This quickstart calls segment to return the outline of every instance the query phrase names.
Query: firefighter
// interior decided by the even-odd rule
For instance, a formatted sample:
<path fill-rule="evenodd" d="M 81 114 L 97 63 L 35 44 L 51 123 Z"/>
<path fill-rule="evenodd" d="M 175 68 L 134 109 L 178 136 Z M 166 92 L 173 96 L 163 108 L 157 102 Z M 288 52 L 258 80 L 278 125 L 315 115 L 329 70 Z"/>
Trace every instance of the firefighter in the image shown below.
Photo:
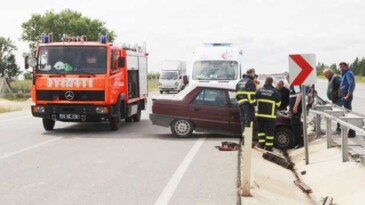
<path fill-rule="evenodd" d="M 246 70 L 246 74 L 243 75 L 241 80 L 237 83 L 236 88 L 236 99 L 239 106 L 239 110 L 242 130 L 242 136 L 243 138 L 245 134 L 245 127 L 249 127 L 253 128 L 253 122 L 255 118 L 255 111 L 254 107 L 256 104 L 256 100 L 255 96 L 256 92 L 256 86 L 253 80 L 254 80 L 255 74 L 255 70 L 256 69 L 253 68 Z"/>
<path fill-rule="evenodd" d="M 260 149 L 264 149 L 271 152 L 273 149 L 274 140 L 275 124 L 277 108 L 280 106 L 281 102 L 280 95 L 278 91 L 272 86 L 273 80 L 272 76 L 265 79 L 265 83 L 263 87 L 259 89 L 256 93 L 256 97 L 258 109 L 256 116 L 257 121 L 258 125 L 258 133 L 259 141 L 255 146 Z"/>

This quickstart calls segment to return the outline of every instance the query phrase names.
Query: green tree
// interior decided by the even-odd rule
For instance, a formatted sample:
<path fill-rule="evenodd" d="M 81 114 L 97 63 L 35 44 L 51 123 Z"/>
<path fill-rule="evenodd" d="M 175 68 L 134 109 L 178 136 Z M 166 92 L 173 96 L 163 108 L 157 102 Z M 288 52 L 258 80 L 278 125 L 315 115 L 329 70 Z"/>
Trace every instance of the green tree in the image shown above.
<path fill-rule="evenodd" d="M 32 73 L 28 72 L 24 72 L 26 73 L 23 73 L 24 79 L 27 80 L 32 80 L 33 76 Z"/>
<path fill-rule="evenodd" d="M 39 41 L 39 35 L 46 33 L 53 33 L 53 41 L 61 41 L 64 34 L 67 35 L 77 36 L 86 35 L 89 41 L 97 41 L 100 34 L 104 34 L 108 35 L 109 40 L 112 41 L 115 39 L 116 35 L 113 31 L 109 30 L 105 27 L 105 23 L 99 20 L 91 19 L 88 17 L 82 16 L 82 14 L 78 12 L 66 9 L 58 13 L 54 13 L 54 11 L 47 11 L 44 15 L 38 14 L 33 14 L 30 19 L 22 24 L 22 28 L 23 32 L 21 38 L 24 41 L 28 42 L 31 50 L 34 51 L 36 45 Z"/>
<path fill-rule="evenodd" d="M 13 42 L 8 38 L 0 37 L 0 76 L 3 77 L 7 76 L 9 79 L 13 79 L 13 78 L 18 76 L 21 72 L 19 67 L 16 63 L 15 55 L 12 53 L 17 50 L 17 49 Z"/>

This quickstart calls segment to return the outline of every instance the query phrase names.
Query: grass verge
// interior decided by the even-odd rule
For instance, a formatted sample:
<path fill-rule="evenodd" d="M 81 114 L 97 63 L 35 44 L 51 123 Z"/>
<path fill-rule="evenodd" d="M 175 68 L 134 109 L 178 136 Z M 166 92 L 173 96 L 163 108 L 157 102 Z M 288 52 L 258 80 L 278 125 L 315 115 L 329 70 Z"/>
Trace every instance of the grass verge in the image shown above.
<path fill-rule="evenodd" d="M 158 79 L 153 79 L 155 80 L 148 80 L 148 91 L 150 92 L 159 90 L 158 89 L 159 82 Z"/>
<path fill-rule="evenodd" d="M 0 113 L 10 112 L 22 110 L 20 107 L 0 107 Z"/>

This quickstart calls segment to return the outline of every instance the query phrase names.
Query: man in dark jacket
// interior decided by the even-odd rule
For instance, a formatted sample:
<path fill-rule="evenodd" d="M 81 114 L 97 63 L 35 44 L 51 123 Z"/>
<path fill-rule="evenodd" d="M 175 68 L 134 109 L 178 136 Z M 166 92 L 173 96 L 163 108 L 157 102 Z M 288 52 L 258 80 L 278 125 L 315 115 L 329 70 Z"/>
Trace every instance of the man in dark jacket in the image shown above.
<path fill-rule="evenodd" d="M 253 68 L 248 70 L 241 80 L 237 83 L 236 88 L 236 98 L 239 108 L 240 117 L 242 130 L 242 137 L 244 137 L 245 126 L 246 127 L 252 127 L 253 129 L 253 122 L 255 118 L 255 112 L 254 107 L 256 104 L 256 100 L 255 96 L 256 92 L 256 86 L 253 80 L 254 80 L 255 74 L 255 68 L 254 70 Z"/>
<path fill-rule="evenodd" d="M 350 110 L 352 110 L 352 107 L 353 93 L 355 89 L 355 79 L 354 74 L 347 64 L 348 63 L 342 62 L 339 64 L 342 74 L 342 78 L 340 88 L 340 96 L 343 97 L 343 101 L 344 107 Z M 352 138 L 356 136 L 356 132 L 355 131 L 350 129 L 348 135 L 349 138 Z"/>
<path fill-rule="evenodd" d="M 327 96 L 332 102 L 333 103 L 339 106 L 343 106 L 343 100 L 340 96 L 339 90 L 341 82 L 341 77 L 334 74 L 332 70 L 328 68 L 326 68 L 323 72 L 324 75 L 328 80 L 329 81 L 327 89 Z M 340 126 L 338 122 L 336 131 L 339 132 L 340 132 Z"/>
<path fill-rule="evenodd" d="M 277 113 L 277 109 L 281 104 L 279 92 L 272 85 L 273 81 L 273 77 L 267 77 L 265 81 L 265 85 L 256 92 L 256 98 L 258 105 L 258 110 L 256 115 L 257 117 L 259 142 L 255 146 L 260 149 L 264 149 L 268 151 L 272 151 L 273 149 L 274 142 L 275 122 Z"/>
<path fill-rule="evenodd" d="M 278 110 L 287 110 L 287 108 L 289 104 L 289 98 L 290 90 L 284 86 L 284 84 L 283 80 L 279 80 L 277 83 L 277 87 L 275 88 L 279 91 L 281 98 L 280 97 L 281 101 L 281 105 L 278 108 Z"/>

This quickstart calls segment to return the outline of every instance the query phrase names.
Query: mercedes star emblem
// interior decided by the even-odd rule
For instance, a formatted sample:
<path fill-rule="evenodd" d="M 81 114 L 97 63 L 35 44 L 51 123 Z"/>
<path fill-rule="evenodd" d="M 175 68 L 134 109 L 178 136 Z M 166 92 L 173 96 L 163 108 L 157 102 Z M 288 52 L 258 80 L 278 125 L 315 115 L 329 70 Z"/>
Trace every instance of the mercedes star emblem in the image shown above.
<path fill-rule="evenodd" d="M 65 92 L 65 98 L 68 100 L 73 100 L 74 98 L 74 93 L 72 91 L 69 91 Z"/>

